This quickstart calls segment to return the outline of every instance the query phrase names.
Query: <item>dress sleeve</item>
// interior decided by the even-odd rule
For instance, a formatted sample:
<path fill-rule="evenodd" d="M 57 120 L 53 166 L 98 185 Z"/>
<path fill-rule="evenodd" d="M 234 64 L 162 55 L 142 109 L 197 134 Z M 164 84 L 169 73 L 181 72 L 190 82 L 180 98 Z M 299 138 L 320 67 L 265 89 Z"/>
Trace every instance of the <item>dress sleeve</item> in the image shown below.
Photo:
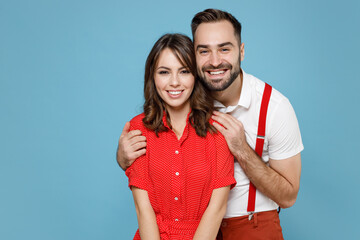
<path fill-rule="evenodd" d="M 214 134 L 216 146 L 216 166 L 217 170 L 216 177 L 213 187 L 214 189 L 224 187 L 230 185 L 231 190 L 236 185 L 236 181 L 234 177 L 234 157 L 231 153 L 229 149 L 225 139 L 222 134 L 221 135 L 219 132 Z"/>
<path fill-rule="evenodd" d="M 136 159 L 135 161 L 125 172 L 128 178 L 128 185 L 130 189 L 132 185 L 133 186 L 148 191 L 149 189 L 149 182 L 148 163 L 148 159 L 147 154 L 145 154 Z M 133 119 L 133 120 L 130 121 L 130 130 L 135 130 L 137 129 L 142 131 L 143 135 L 147 136 L 146 135 L 146 131 L 142 124 L 142 121 L 137 121 Z"/>

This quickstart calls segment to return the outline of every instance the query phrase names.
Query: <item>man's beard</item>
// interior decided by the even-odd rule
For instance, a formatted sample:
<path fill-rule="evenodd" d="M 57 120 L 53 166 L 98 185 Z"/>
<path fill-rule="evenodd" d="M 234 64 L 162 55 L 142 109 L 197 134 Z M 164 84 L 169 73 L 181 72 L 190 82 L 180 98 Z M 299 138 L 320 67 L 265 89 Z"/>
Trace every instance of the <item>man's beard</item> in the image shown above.
<path fill-rule="evenodd" d="M 201 72 L 198 68 L 199 73 L 199 77 L 203 84 L 211 91 L 222 91 L 228 88 L 235 80 L 239 75 L 241 70 L 240 69 L 240 59 L 239 59 L 235 66 L 234 70 L 232 73 L 233 67 L 231 64 L 227 63 L 223 63 L 215 67 L 209 65 L 202 67 Z M 224 68 L 229 70 L 230 71 L 230 75 L 228 79 L 224 80 L 225 79 L 221 79 L 222 83 L 221 85 L 214 84 L 212 80 L 207 80 L 206 77 L 205 72 L 209 70 L 220 69 L 224 69 Z"/>

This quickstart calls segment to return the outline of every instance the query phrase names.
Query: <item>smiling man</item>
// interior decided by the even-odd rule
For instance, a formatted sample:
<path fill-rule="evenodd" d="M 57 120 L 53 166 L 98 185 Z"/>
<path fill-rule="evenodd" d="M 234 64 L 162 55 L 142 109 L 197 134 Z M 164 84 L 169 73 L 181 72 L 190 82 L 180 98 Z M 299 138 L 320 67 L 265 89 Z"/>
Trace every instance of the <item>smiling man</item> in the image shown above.
<path fill-rule="evenodd" d="M 253 76 L 244 72 L 241 68 L 241 62 L 244 58 L 244 45 L 241 41 L 241 24 L 229 13 L 214 9 L 208 9 L 195 15 L 191 24 L 197 64 L 198 74 L 203 83 L 211 90 L 213 95 L 216 100 L 214 104 L 218 111 L 214 112 L 214 125 L 224 136 L 235 159 L 235 177 L 238 185 L 230 192 L 227 208 L 227 212 L 221 226 L 218 239 L 283 239 L 277 208 L 289 208 L 295 203 L 300 185 L 302 141 L 297 119 L 294 111 L 288 99 L 269 85 Z M 117 156 L 118 162 L 123 169 L 127 168 L 137 157 L 145 153 L 146 141 L 139 130 L 128 132 L 128 124 L 126 124 L 119 141 Z"/>

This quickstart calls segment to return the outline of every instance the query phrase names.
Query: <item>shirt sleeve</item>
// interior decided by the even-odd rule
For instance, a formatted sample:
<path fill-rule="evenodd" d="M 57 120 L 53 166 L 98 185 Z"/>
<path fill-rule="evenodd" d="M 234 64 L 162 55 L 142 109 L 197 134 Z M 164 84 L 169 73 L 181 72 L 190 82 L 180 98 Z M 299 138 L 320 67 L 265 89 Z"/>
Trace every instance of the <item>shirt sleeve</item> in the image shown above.
<path fill-rule="evenodd" d="M 149 189 L 149 183 L 148 160 L 147 154 L 145 154 L 136 159 L 135 161 L 125 172 L 128 178 L 128 185 L 130 189 L 132 185 L 133 186 L 148 191 Z M 147 136 L 146 135 L 146 131 L 142 124 L 142 121 L 134 121 L 134 118 L 130 123 L 130 130 L 134 130 L 138 129 L 142 131 L 143 135 Z"/>
<path fill-rule="evenodd" d="M 219 132 L 214 134 L 216 145 L 216 158 L 217 175 L 214 184 L 214 189 L 223 187 L 231 185 L 230 186 L 231 190 L 236 185 L 236 181 L 234 177 L 234 157 L 231 153 L 229 149 L 225 139 L 222 134 L 221 135 Z"/>
<path fill-rule="evenodd" d="M 279 160 L 288 158 L 294 156 L 300 152 L 304 149 L 302 141 L 299 127 L 295 112 L 292 106 L 287 98 L 284 98 L 279 104 L 275 110 L 274 114 L 270 120 L 269 118 L 270 127 L 266 127 L 269 129 L 268 138 L 269 143 L 268 147 L 269 151 L 269 158 L 275 160 Z"/>

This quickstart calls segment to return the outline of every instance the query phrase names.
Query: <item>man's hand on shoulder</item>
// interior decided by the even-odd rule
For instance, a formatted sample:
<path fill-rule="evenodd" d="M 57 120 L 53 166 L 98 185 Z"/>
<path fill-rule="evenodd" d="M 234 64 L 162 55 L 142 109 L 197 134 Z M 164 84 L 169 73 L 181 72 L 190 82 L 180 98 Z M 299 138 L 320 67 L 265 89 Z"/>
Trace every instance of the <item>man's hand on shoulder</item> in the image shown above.
<path fill-rule="evenodd" d="M 232 154 L 235 156 L 242 155 L 238 153 L 240 152 L 245 152 L 247 151 L 249 147 L 246 141 L 245 133 L 243 124 L 238 120 L 232 116 L 228 114 L 223 113 L 216 111 L 214 111 L 212 118 L 215 122 L 213 124 L 216 129 L 222 134 L 227 142 L 229 148 Z"/>
<path fill-rule="evenodd" d="M 248 144 L 245 137 L 244 128 L 240 121 L 228 114 L 217 112 L 215 111 L 212 117 L 215 121 L 213 124 L 216 129 L 223 134 L 230 150 L 237 160 L 249 179 L 256 187 L 260 191 L 278 204 L 281 208 L 286 208 L 291 206 L 295 203 L 299 189 L 301 170 L 301 157 L 300 153 L 292 157 L 281 160 L 269 160 L 269 166 L 265 164 L 262 160 Z"/>
<path fill-rule="evenodd" d="M 146 137 L 142 135 L 141 131 L 139 130 L 134 130 L 130 131 L 130 124 L 131 123 L 127 122 L 124 127 L 120 137 L 117 150 L 117 154 L 116 158 L 119 165 L 124 171 L 139 157 L 146 153 Z"/>

